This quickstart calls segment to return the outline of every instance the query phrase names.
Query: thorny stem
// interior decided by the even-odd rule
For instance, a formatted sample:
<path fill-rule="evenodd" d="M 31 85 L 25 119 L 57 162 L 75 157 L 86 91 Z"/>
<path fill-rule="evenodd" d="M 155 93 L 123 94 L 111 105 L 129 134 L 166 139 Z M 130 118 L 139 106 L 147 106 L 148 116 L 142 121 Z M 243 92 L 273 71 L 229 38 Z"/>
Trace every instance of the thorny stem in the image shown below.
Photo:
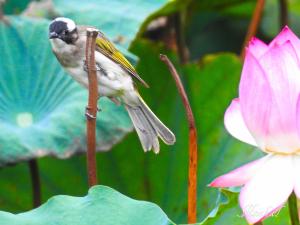
<path fill-rule="evenodd" d="M 195 120 L 193 114 L 188 98 L 179 76 L 174 66 L 171 62 L 166 55 L 160 55 L 160 59 L 168 66 L 169 70 L 172 75 L 177 87 L 179 93 L 182 99 L 186 112 L 189 125 L 189 166 L 188 189 L 188 223 L 196 223 L 197 215 L 197 165 L 198 161 L 197 160 L 198 155 L 197 148 L 198 150 L 197 141 L 197 132 L 195 124 Z"/>
<path fill-rule="evenodd" d="M 257 31 L 261 18 L 262 15 L 265 2 L 265 0 L 257 0 L 256 6 L 252 16 L 252 18 L 244 41 L 241 53 L 241 58 L 244 59 L 245 55 L 245 51 L 246 47 L 251 39 L 253 37 L 256 35 Z"/>
<path fill-rule="evenodd" d="M 280 14 L 280 23 L 282 29 L 285 25 L 288 25 L 288 1 L 286 0 L 279 0 Z"/>
<path fill-rule="evenodd" d="M 30 173 L 32 185 L 32 194 L 33 208 L 35 208 L 41 205 L 41 187 L 39 173 L 38 164 L 36 159 L 32 159 L 28 162 Z"/>
<path fill-rule="evenodd" d="M 96 72 L 95 57 L 95 44 L 97 35 L 99 31 L 95 29 L 88 29 L 87 32 L 86 55 L 86 64 L 88 72 L 89 88 L 88 105 L 86 109 L 87 123 L 87 164 L 88 178 L 89 188 L 97 184 L 97 176 L 96 153 L 96 119 L 97 111 L 98 89 L 98 85 Z"/>
<path fill-rule="evenodd" d="M 297 199 L 295 193 L 293 192 L 290 196 L 288 200 L 289 210 L 290 217 L 291 223 L 291 225 L 299 225 L 299 218 L 297 204 Z"/>

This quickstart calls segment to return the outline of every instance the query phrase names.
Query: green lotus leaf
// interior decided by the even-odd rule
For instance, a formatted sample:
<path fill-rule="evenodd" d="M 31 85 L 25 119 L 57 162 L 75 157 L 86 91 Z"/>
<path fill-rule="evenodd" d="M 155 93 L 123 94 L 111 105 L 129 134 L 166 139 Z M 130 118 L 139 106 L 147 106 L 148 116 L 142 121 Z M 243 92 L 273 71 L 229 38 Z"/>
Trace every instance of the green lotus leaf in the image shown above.
<path fill-rule="evenodd" d="M 135 0 L 130 0 L 125 2 L 121 0 L 91 0 L 87 1 L 77 0 L 53 0 L 55 9 L 59 15 L 60 15 L 74 19 L 79 24 L 86 24 L 96 26 L 115 42 L 126 47 L 128 47 L 138 31 L 141 24 L 148 16 L 161 8 L 169 1 L 167 0 L 157 0 L 153 1 Z"/>
<path fill-rule="evenodd" d="M 216 0 L 206 0 L 202 1 L 196 1 L 192 2 L 195 10 L 208 10 L 206 11 L 213 10 L 219 10 L 225 8 L 229 6 L 236 6 L 241 5 L 246 2 L 253 2 L 253 0 Z"/>
<path fill-rule="evenodd" d="M 3 10 L 5 14 L 20 14 L 26 7 L 30 2 L 30 0 L 21 0 L 23 1 L 17 0 L 5 0 L 5 1 L 4 5 Z"/>
<path fill-rule="evenodd" d="M 77 152 L 85 151 L 85 139 L 86 125 L 84 113 L 87 102 L 87 90 L 80 86 L 64 72 L 51 51 L 47 35 L 49 20 L 37 20 L 21 17 L 8 17 L 10 25 L 0 23 L 0 48 L 2 57 L 0 63 L 0 165 L 11 163 L 47 155 L 53 155 L 60 158 L 66 158 Z M 98 104 L 102 111 L 98 114 L 97 127 L 98 141 L 96 150 L 108 150 L 132 130 L 131 122 L 124 108 L 116 105 L 107 99 L 102 99 Z"/>
<path fill-rule="evenodd" d="M 122 225 L 175 225 L 157 205 L 149 202 L 134 200 L 106 186 L 95 186 L 90 189 L 88 195 L 84 197 L 58 196 L 53 197 L 40 207 L 31 211 L 14 215 L 6 212 L 0 212 L 0 224 L 21 225 L 50 225 L 55 224 L 64 225 L 68 225 L 72 224 L 77 225 Z"/>

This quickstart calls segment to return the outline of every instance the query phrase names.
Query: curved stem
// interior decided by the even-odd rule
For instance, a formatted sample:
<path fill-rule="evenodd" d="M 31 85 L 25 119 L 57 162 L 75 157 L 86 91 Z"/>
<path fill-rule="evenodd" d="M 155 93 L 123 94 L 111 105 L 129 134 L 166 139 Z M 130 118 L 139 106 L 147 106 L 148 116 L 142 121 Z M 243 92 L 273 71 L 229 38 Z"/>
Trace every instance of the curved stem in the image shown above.
<path fill-rule="evenodd" d="M 160 55 L 160 59 L 168 66 L 170 72 L 174 79 L 179 93 L 182 99 L 182 101 L 186 111 L 189 127 L 189 165 L 188 188 L 188 224 L 196 223 L 197 215 L 197 180 L 198 156 L 197 133 L 194 116 L 186 93 L 179 76 L 174 66 L 171 62 L 166 55 Z"/>
<path fill-rule="evenodd" d="M 245 55 L 245 51 L 246 47 L 251 39 L 253 37 L 256 35 L 257 31 L 261 18 L 262 15 L 265 2 L 264 0 L 257 0 L 257 3 L 254 11 L 252 17 L 245 39 L 243 45 L 241 53 L 241 58 L 244 59 Z"/>
<path fill-rule="evenodd" d="M 289 210 L 290 217 L 291 223 L 291 225 L 299 225 L 299 218 L 297 204 L 297 199 L 295 193 L 293 192 L 290 196 L 288 200 Z"/>
<path fill-rule="evenodd" d="M 30 173 L 32 185 L 33 207 L 35 208 L 41 205 L 41 187 L 39 173 L 38 164 L 36 159 L 33 159 L 28 162 Z"/>
<path fill-rule="evenodd" d="M 96 73 L 97 72 L 96 68 L 95 59 L 95 46 L 96 38 L 99 32 L 95 29 L 90 28 L 87 31 L 86 55 L 86 64 L 88 72 L 88 78 L 89 84 L 88 93 L 89 91 L 88 98 L 88 106 L 86 107 L 87 129 L 87 162 L 88 178 L 89 188 L 98 184 L 97 177 L 96 151 L 96 121 L 97 111 L 98 89 L 98 85 Z"/>

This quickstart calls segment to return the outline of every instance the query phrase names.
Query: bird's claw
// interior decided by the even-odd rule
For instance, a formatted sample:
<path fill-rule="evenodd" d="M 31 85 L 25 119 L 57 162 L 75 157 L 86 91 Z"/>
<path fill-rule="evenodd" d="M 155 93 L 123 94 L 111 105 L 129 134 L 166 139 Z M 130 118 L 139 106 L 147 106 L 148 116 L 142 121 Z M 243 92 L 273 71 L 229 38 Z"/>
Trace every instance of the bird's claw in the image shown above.
<path fill-rule="evenodd" d="M 88 112 L 90 111 L 88 110 L 92 109 L 90 107 L 86 107 L 85 115 L 88 120 L 95 119 L 96 119 L 96 116 L 95 116 Z M 98 108 L 97 109 L 98 111 Z"/>
<path fill-rule="evenodd" d="M 96 117 L 91 114 L 87 112 L 85 114 L 87 119 L 90 119 L 88 120 L 92 119 L 96 119 Z"/>
<path fill-rule="evenodd" d="M 85 72 L 88 72 L 88 66 L 86 60 L 84 60 L 83 69 Z M 96 63 L 95 68 L 96 66 L 96 71 L 101 71 L 101 67 Z"/>
<path fill-rule="evenodd" d="M 83 69 L 85 72 L 88 72 L 88 66 L 86 62 L 86 60 L 84 60 Z"/>

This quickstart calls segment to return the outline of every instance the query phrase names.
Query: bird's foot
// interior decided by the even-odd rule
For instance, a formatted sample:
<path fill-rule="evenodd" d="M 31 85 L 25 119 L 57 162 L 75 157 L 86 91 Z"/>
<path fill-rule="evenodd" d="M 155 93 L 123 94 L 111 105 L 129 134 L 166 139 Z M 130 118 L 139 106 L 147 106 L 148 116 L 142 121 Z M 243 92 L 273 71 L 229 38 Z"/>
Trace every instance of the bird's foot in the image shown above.
<path fill-rule="evenodd" d="M 88 72 L 88 66 L 86 60 L 84 60 L 83 69 L 85 72 Z M 95 67 L 96 65 L 96 71 L 101 71 L 101 67 L 96 63 Z"/>
<path fill-rule="evenodd" d="M 95 116 L 88 112 L 92 109 L 90 107 L 86 107 L 85 115 L 88 120 L 95 119 L 96 119 L 96 116 Z M 98 108 L 97 109 L 98 111 Z"/>
<path fill-rule="evenodd" d="M 86 60 L 84 60 L 83 69 L 85 72 L 88 72 L 88 66 Z"/>

